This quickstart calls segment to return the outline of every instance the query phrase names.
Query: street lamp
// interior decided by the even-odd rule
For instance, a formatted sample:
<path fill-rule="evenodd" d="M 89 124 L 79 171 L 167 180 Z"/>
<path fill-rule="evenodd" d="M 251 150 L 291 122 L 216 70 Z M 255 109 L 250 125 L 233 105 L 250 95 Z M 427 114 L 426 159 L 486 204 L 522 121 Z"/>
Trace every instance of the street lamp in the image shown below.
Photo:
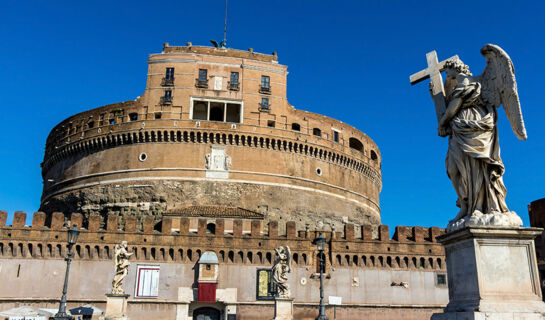
<path fill-rule="evenodd" d="M 319 270 L 320 272 L 320 296 L 319 313 L 316 320 L 328 320 L 325 314 L 324 294 L 323 285 L 323 272 L 325 268 L 325 256 L 324 252 L 326 248 L 326 240 L 321 231 L 318 237 L 314 240 L 314 244 L 316 244 L 319 252 L 320 266 Z"/>
<path fill-rule="evenodd" d="M 73 227 L 68 230 L 68 252 L 67 256 L 65 260 L 67 264 L 62 295 L 60 302 L 59 309 L 57 313 L 53 318 L 55 320 L 73 320 L 74 318 L 70 316 L 66 313 L 66 297 L 68 282 L 69 271 L 72 258 L 72 248 L 77 241 L 80 232 L 74 223 Z"/>

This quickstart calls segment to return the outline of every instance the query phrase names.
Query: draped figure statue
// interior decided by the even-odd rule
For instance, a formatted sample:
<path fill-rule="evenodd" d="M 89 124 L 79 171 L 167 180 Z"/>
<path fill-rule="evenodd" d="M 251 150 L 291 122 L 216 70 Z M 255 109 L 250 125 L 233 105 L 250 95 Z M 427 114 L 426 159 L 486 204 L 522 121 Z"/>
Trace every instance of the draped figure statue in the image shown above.
<path fill-rule="evenodd" d="M 280 246 L 275 249 L 276 253 L 276 259 L 274 264 L 272 268 L 272 275 L 273 281 L 276 285 L 277 289 L 277 294 L 279 298 L 289 298 L 290 292 L 287 275 L 291 270 L 291 252 L 289 246 Z"/>
<path fill-rule="evenodd" d="M 458 59 L 447 60 L 445 64 L 446 75 L 445 88 L 447 109 L 439 120 L 438 134 L 443 137 L 449 137 L 446 165 L 447 173 L 457 194 L 456 205 L 461 208 L 457 216 L 447 225 L 447 231 L 452 231 L 469 225 L 515 227 L 522 226 L 522 221 L 517 214 L 509 210 L 505 201 L 506 189 L 503 181 L 504 165 L 501 159 L 497 127 L 497 108 L 502 104 L 516 137 L 524 141 L 527 136 L 522 116 L 513 66 L 510 58 L 500 47 L 489 44 L 480 49 L 488 64 L 481 76 L 472 76 L 467 65 Z"/>
<path fill-rule="evenodd" d="M 128 273 L 128 268 L 130 264 L 129 259 L 133 254 L 128 252 L 128 245 L 126 241 L 122 241 L 121 244 L 116 244 L 114 248 L 114 254 L 115 274 L 112 283 L 112 294 L 125 294 L 122 284 L 124 279 Z"/>

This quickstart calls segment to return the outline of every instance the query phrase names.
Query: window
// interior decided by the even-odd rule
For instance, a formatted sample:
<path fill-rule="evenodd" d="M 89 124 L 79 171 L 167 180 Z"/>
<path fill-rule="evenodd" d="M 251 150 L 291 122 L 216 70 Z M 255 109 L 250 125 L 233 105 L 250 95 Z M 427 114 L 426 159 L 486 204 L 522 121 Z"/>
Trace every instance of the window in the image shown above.
<path fill-rule="evenodd" d="M 193 100 L 192 104 L 191 117 L 194 120 L 205 120 L 226 122 L 241 123 L 242 103 L 237 103 L 232 101 L 210 100 Z"/>
<path fill-rule="evenodd" d="M 160 267 L 157 265 L 137 265 L 137 277 L 135 287 L 135 292 L 134 296 L 140 298 L 154 298 L 158 297 L 159 279 L 159 275 Z"/>
<path fill-rule="evenodd" d="M 154 118 L 157 119 L 161 119 L 162 115 L 161 112 L 157 112 L 154 114 Z"/>
<path fill-rule="evenodd" d="M 215 234 L 215 227 L 216 227 L 214 223 L 208 223 L 206 229 L 206 233 L 211 234 Z M 210 270 L 209 267 L 211 265 L 207 264 L 206 267 L 207 265 L 207 270 Z"/>
<path fill-rule="evenodd" d="M 174 80 L 174 68 L 166 68 L 165 79 L 168 80 Z"/>
<path fill-rule="evenodd" d="M 206 82 L 207 80 L 207 69 L 199 69 L 199 76 L 198 80 L 202 82 Z"/>
<path fill-rule="evenodd" d="M 364 152 L 364 148 L 362 142 L 357 139 L 352 137 L 350 138 L 349 139 L 349 147 L 353 149 L 357 150 L 361 152 Z"/>
<path fill-rule="evenodd" d="M 231 72 L 229 85 L 229 89 L 232 90 L 239 90 L 239 72 Z"/>
<path fill-rule="evenodd" d="M 291 128 L 294 131 L 300 131 L 300 125 L 297 123 L 292 123 Z"/>
<path fill-rule="evenodd" d="M 164 96 L 161 97 L 160 103 L 163 105 L 173 104 L 172 103 L 172 90 L 169 89 L 164 91 Z"/>
<path fill-rule="evenodd" d="M 313 128 L 313 135 L 316 136 L 320 136 L 321 138 L 321 130 L 318 128 Z"/>
<path fill-rule="evenodd" d="M 339 142 L 339 131 L 335 130 L 333 130 L 333 139 L 335 142 Z"/>
<path fill-rule="evenodd" d="M 111 125 L 114 125 L 115 123 L 115 118 L 111 118 L 109 121 L 110 126 Z"/>
<path fill-rule="evenodd" d="M 89 121 L 88 124 L 87 123 L 89 129 L 93 128 L 94 126 L 94 121 Z"/>
<path fill-rule="evenodd" d="M 129 116 L 130 121 L 136 121 L 138 118 L 138 114 L 136 113 L 130 113 Z"/>
<path fill-rule="evenodd" d="M 270 98 L 261 98 L 261 100 L 260 107 L 264 109 L 268 109 L 270 108 L 269 99 Z"/>
<path fill-rule="evenodd" d="M 272 269 L 258 269 L 257 272 L 256 296 L 258 300 L 268 300 L 273 299 L 276 294 L 276 287 L 273 281 L 272 276 Z"/>
<path fill-rule="evenodd" d="M 267 126 L 270 127 L 275 127 L 275 121 L 273 120 L 268 120 L 267 122 Z"/>
<path fill-rule="evenodd" d="M 375 161 L 378 160 L 378 157 L 375 151 L 373 150 L 370 151 L 371 159 Z"/>
<path fill-rule="evenodd" d="M 441 287 L 445 287 L 447 284 L 447 275 L 444 273 L 437 273 L 436 276 L 436 286 Z"/>
<path fill-rule="evenodd" d="M 260 92 L 263 93 L 270 93 L 270 77 L 268 76 L 263 76 L 261 77 L 261 81 Z"/>

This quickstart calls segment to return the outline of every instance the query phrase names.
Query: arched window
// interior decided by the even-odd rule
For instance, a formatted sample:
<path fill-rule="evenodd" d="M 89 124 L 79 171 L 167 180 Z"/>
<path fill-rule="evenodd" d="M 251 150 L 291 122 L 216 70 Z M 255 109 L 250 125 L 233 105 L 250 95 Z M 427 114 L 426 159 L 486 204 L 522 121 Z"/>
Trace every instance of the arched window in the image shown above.
<path fill-rule="evenodd" d="M 215 228 L 216 228 L 214 223 L 208 223 L 206 227 L 206 233 L 211 234 L 215 234 Z"/>
<path fill-rule="evenodd" d="M 291 128 L 294 131 L 300 131 L 300 129 L 301 129 L 299 124 L 297 123 L 292 123 Z"/>
<path fill-rule="evenodd" d="M 371 159 L 375 161 L 378 160 L 378 157 L 375 151 L 373 150 L 370 151 Z"/>
<path fill-rule="evenodd" d="M 313 135 L 316 136 L 320 136 L 321 138 L 321 130 L 318 128 L 313 128 Z"/>
<path fill-rule="evenodd" d="M 364 148 L 362 142 L 355 138 L 351 137 L 350 139 L 349 137 L 349 147 L 351 148 L 359 151 L 362 152 L 364 151 Z"/>

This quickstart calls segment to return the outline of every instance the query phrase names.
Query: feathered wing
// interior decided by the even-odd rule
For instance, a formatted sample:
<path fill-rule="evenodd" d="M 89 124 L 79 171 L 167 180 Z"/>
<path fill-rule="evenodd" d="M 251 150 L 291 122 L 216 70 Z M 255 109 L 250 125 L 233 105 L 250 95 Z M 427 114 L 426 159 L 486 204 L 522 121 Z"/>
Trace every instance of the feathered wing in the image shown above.
<path fill-rule="evenodd" d="M 513 65 L 511 60 L 507 53 L 497 45 L 487 44 L 481 49 L 481 53 L 486 59 L 487 64 L 485 69 L 480 76 L 480 81 L 482 85 L 482 97 L 497 108 L 502 104 L 513 131 L 520 140 L 527 140 L 527 135 L 522 114 Z"/>
<path fill-rule="evenodd" d="M 288 272 L 291 272 L 291 262 L 292 260 L 291 251 L 289 247 L 290 246 L 285 246 L 286 250 L 287 260 L 288 270 L 289 268 Z"/>

